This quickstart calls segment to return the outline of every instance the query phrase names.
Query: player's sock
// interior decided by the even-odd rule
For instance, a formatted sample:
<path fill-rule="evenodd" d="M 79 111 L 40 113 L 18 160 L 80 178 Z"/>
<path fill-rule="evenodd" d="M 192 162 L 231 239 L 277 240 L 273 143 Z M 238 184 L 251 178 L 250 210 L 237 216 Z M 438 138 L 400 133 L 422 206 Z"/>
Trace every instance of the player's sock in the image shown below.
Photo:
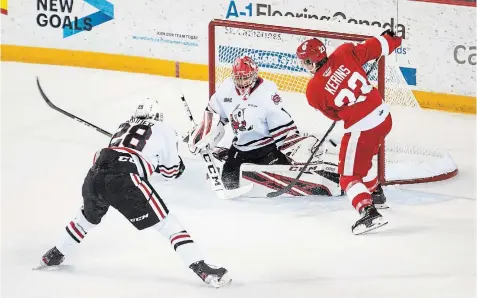
<path fill-rule="evenodd" d="M 359 181 L 354 181 L 349 184 L 346 190 L 346 193 L 351 202 L 353 207 L 360 213 L 362 209 L 367 206 L 372 205 L 372 199 L 371 195 L 369 191 L 365 185 Z"/>
<path fill-rule="evenodd" d="M 83 239 L 86 236 L 87 232 L 96 226 L 88 221 L 84 216 L 80 209 L 76 216 L 66 226 L 64 232 L 61 233 L 60 237 L 57 241 L 55 246 L 47 251 L 41 258 L 40 265 L 37 269 L 41 269 L 41 268 L 59 265 L 62 263 L 66 255 L 70 254 L 71 252 Z"/>
<path fill-rule="evenodd" d="M 204 259 L 203 258 L 197 246 L 187 231 L 185 230 L 180 222 L 173 214 L 169 213 L 167 217 L 161 222 L 154 226 L 164 237 L 170 241 L 170 243 L 174 249 L 179 255 L 188 268 L 192 264 L 197 262 Z"/>
<path fill-rule="evenodd" d="M 80 244 L 88 232 L 97 225 L 90 223 L 85 217 L 82 210 L 79 210 L 75 217 L 67 224 L 64 231 L 57 242 L 56 247 L 63 255 L 67 255 Z"/>
<path fill-rule="evenodd" d="M 376 190 L 379 185 L 378 181 L 378 177 L 376 175 L 375 177 L 368 180 L 366 179 L 370 179 L 367 177 L 363 178 L 363 184 L 366 186 L 370 193 L 372 193 Z"/>

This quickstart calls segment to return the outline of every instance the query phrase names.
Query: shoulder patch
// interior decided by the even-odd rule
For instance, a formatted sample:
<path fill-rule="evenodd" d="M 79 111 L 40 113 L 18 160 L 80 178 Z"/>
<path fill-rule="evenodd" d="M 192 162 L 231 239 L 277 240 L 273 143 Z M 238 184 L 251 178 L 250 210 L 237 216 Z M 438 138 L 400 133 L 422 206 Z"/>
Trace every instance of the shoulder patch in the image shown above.
<path fill-rule="evenodd" d="M 278 93 L 274 93 L 276 94 L 272 95 L 272 100 L 275 104 L 279 104 L 282 100 L 279 94 Z"/>

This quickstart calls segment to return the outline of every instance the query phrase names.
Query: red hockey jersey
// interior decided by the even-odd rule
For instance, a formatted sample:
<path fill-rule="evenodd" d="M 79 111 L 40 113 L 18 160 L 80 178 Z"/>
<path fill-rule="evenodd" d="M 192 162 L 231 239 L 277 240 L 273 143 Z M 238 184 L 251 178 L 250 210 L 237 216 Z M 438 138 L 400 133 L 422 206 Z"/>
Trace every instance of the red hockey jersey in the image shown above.
<path fill-rule="evenodd" d="M 331 120 L 344 120 L 344 128 L 348 131 L 365 131 L 377 126 L 383 121 L 389 113 L 389 108 L 383 101 L 379 91 L 371 85 L 362 66 L 367 62 L 383 55 L 388 55 L 401 45 L 401 38 L 386 35 L 368 39 L 363 43 L 355 45 L 351 43 L 346 43 L 340 46 L 329 56 L 328 60 L 315 74 L 308 84 L 306 92 L 308 103 L 313 107 L 319 110 Z"/>

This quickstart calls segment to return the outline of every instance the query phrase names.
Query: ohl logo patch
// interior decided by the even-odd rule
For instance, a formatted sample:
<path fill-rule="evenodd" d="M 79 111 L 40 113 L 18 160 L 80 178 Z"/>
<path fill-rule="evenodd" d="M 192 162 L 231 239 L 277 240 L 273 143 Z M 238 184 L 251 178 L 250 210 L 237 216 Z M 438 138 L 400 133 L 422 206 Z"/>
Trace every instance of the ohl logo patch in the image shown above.
<path fill-rule="evenodd" d="M 38 14 L 36 19 L 38 26 L 56 28 L 62 29 L 63 33 L 63 39 L 84 31 L 91 31 L 94 27 L 114 19 L 114 5 L 106 0 L 37 0 L 37 9 L 40 13 Z M 84 17 L 80 17 L 73 15 L 73 10 L 80 2 L 83 9 L 84 3 L 85 2 L 99 10 Z"/>

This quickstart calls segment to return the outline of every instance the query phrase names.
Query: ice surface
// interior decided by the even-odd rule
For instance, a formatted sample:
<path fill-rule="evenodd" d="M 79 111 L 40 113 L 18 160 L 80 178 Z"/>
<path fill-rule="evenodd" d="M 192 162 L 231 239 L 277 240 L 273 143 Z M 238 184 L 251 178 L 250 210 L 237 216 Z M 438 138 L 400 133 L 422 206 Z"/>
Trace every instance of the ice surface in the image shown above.
<path fill-rule="evenodd" d="M 222 202 L 208 189 L 202 163 L 182 148 L 187 170 L 181 180 L 165 183 L 159 177 L 153 182 L 171 210 L 177 214 L 200 247 L 209 262 L 227 267 L 234 280 L 229 287 L 217 290 L 206 287 L 184 266 L 167 241 L 154 231 L 138 232 L 112 208 L 100 226 L 90 232 L 75 254 L 68 257 L 62 269 L 57 271 L 31 271 L 45 251 L 51 247 L 57 236 L 81 205 L 81 185 L 95 151 L 107 143 L 108 139 L 95 131 L 68 118 L 49 108 L 42 100 L 35 86 L 35 76 L 39 76 L 47 94 L 55 104 L 111 132 L 125 119 L 141 96 L 158 96 L 167 108 L 165 116 L 182 133 L 188 129 L 188 120 L 184 115 L 179 97 L 182 88 L 197 119 L 206 103 L 208 87 L 206 83 L 145 75 L 55 66 L 2 63 L 1 90 L 1 295 L 7 298 L 42 297 L 291 297 L 363 297 L 398 298 L 420 297 L 473 297 L 475 284 L 475 115 L 462 115 L 428 111 L 418 124 L 432 126 L 430 135 L 416 140 L 430 146 L 439 145 L 451 153 L 460 170 L 459 175 L 451 180 L 429 184 L 385 188 L 391 208 L 382 212 L 390 222 L 384 229 L 362 236 L 352 236 L 350 228 L 358 216 L 345 197 L 335 198 L 314 197 L 306 198 L 256 199 L 244 198 Z M 302 113 L 298 122 L 309 131 L 327 129 L 318 125 L 311 114 Z M 396 134 L 413 139 L 411 123 L 395 124 Z"/>

